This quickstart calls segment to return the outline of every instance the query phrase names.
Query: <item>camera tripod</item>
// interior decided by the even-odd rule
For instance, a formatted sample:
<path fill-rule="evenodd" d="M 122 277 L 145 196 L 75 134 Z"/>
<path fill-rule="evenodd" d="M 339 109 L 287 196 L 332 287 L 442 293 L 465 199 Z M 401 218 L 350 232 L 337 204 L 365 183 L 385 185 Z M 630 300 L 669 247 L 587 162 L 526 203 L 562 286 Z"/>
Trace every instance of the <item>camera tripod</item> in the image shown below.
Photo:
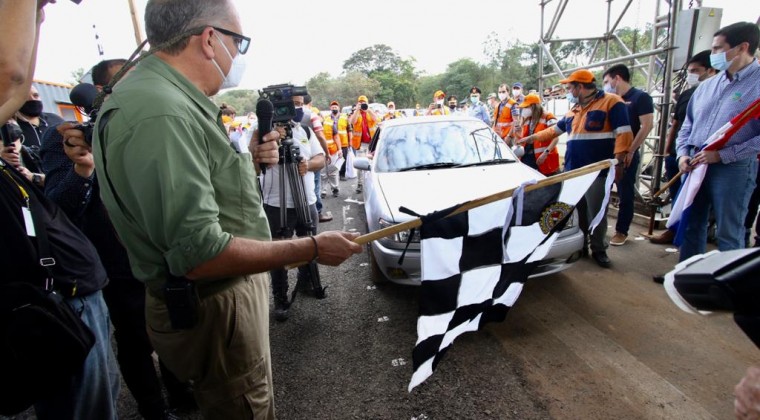
<path fill-rule="evenodd" d="M 303 179 L 299 174 L 298 167 L 303 158 L 300 154 L 299 146 L 293 142 L 290 126 L 286 126 L 287 135 L 280 145 L 279 153 L 280 157 L 278 164 L 280 165 L 279 178 L 280 202 L 280 227 L 277 234 L 279 238 L 285 239 L 289 238 L 291 233 L 288 226 L 287 211 L 287 198 L 285 194 L 286 178 L 290 189 L 296 215 L 295 234 L 299 237 L 311 236 L 316 234 L 316 227 L 311 215 Z M 298 291 L 310 290 L 317 299 L 326 298 L 325 289 L 322 285 L 316 261 L 309 261 L 308 266 L 308 279 L 299 275 L 291 296 L 291 304 L 295 299 Z"/>

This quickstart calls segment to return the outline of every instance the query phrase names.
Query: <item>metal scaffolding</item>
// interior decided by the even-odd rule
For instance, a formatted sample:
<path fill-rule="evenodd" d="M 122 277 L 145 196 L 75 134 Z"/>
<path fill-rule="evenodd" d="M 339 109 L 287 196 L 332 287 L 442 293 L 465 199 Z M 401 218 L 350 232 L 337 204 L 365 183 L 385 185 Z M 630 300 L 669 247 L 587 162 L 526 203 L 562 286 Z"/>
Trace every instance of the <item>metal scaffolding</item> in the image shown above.
<path fill-rule="evenodd" d="M 598 68 L 624 62 L 631 62 L 632 73 L 637 70 L 643 73 L 647 81 L 644 89 L 653 97 L 655 104 L 654 128 L 645 141 L 640 152 L 642 159 L 638 170 L 637 200 L 640 205 L 637 209 L 645 208 L 650 218 L 650 235 L 658 216 L 663 219 L 662 208 L 667 199 L 652 199 L 654 193 L 658 191 L 662 182 L 662 165 L 673 91 L 673 55 L 677 18 L 682 9 L 682 0 L 636 0 L 656 2 L 655 14 L 651 31 L 651 43 L 645 51 L 631 51 L 615 33 L 634 0 L 617 0 L 624 2 L 623 10 L 613 20 L 612 4 L 614 0 L 604 0 L 607 4 L 607 16 L 604 34 L 587 38 L 574 38 L 568 39 L 554 38 L 557 27 L 570 0 L 540 0 L 541 18 L 538 58 L 539 80 L 539 92 L 543 92 L 545 80 L 558 76 L 564 78 L 575 70 Z M 579 41 L 594 41 L 591 54 L 587 58 L 588 64 L 563 70 L 551 52 L 551 44 Z M 627 54 L 621 56 L 610 58 L 610 46 L 612 42 Z M 545 24 L 548 4 L 558 2 L 547 28 Z M 689 8 L 701 8 L 701 0 L 690 0 Z M 546 60 L 553 69 L 552 73 L 544 74 L 544 68 Z M 599 59 L 595 59 L 601 47 L 604 52 Z"/>

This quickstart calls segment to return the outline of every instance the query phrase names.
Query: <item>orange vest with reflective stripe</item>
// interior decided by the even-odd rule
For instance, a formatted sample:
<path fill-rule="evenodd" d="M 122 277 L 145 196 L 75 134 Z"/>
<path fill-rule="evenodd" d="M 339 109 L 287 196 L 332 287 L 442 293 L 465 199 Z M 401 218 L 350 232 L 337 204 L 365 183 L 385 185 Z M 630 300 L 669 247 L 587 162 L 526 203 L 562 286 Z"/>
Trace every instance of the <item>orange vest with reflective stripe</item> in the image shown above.
<path fill-rule="evenodd" d="M 536 133 L 556 124 L 557 120 L 555 116 L 549 112 L 544 112 L 532 133 L 530 133 L 530 125 L 532 118 L 524 118 L 522 129 L 522 138 L 526 137 L 531 134 Z M 539 171 L 546 176 L 554 173 L 559 170 L 559 156 L 557 147 L 554 147 L 541 165 L 539 165 Z M 553 139 L 549 139 L 544 141 L 536 140 L 533 142 L 535 158 L 536 160 L 547 148 L 552 143 Z"/>
<path fill-rule="evenodd" d="M 514 121 L 512 115 L 512 105 L 516 103 L 513 99 L 509 98 L 506 104 L 498 103 L 494 111 L 493 121 L 495 121 L 495 131 L 499 134 L 502 139 L 506 139 L 512 127 Z"/>
<path fill-rule="evenodd" d="M 348 147 L 348 117 L 344 114 L 340 113 L 338 119 L 338 132 L 333 134 L 333 116 L 331 114 L 324 118 L 323 124 L 324 134 L 327 141 L 328 150 L 331 155 L 338 151 L 338 147 L 336 142 L 340 141 L 340 147 Z"/>
<path fill-rule="evenodd" d="M 351 144 L 354 149 L 359 149 L 361 144 L 362 134 L 363 117 L 362 117 L 361 112 L 358 117 L 353 126 L 353 131 L 352 135 Z M 377 121 L 373 118 L 369 112 L 366 113 L 367 117 L 368 117 L 367 122 L 370 138 L 374 137 L 376 130 Z"/>

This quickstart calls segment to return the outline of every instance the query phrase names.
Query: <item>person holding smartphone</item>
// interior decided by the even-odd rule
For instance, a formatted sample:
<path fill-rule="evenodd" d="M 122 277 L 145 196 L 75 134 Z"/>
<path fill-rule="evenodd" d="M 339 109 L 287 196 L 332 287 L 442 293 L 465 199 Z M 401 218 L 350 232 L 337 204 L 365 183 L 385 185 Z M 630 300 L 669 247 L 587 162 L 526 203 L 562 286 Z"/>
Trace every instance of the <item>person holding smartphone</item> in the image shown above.
<path fill-rule="evenodd" d="M 425 115 L 451 115 L 451 110 L 444 106 L 445 94 L 441 89 L 435 92 L 433 99 L 433 103 L 430 104 L 427 110 Z"/>
<path fill-rule="evenodd" d="M 349 119 L 349 123 L 353 128 L 353 133 L 351 141 L 352 148 L 355 150 L 357 157 L 367 156 L 368 146 L 374 136 L 377 126 L 381 119 L 368 105 L 368 100 L 365 95 L 361 95 L 352 114 Z M 359 171 L 358 182 L 356 192 L 361 194 L 363 187 L 363 171 Z"/>

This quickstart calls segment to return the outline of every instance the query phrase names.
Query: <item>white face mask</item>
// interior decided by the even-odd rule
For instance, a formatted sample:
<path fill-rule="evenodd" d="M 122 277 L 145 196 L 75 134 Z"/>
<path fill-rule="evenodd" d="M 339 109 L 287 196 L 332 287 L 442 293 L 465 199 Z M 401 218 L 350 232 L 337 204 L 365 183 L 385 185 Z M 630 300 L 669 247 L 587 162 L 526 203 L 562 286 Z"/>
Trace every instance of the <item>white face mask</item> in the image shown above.
<path fill-rule="evenodd" d="M 435 101 L 436 105 L 443 105 L 444 101 L 442 98 L 441 100 L 437 100 Z"/>
<path fill-rule="evenodd" d="M 698 74 L 694 73 L 688 73 L 686 78 L 686 82 L 688 86 L 692 87 L 697 86 L 700 82 L 699 78 L 700 76 Z"/>
<path fill-rule="evenodd" d="M 498 98 L 499 96 L 500 101 L 502 101 L 506 100 L 507 97 L 507 93 L 498 93 Z"/>
<path fill-rule="evenodd" d="M 226 46 L 222 41 L 220 37 L 215 33 L 216 36 L 223 48 L 232 62 L 229 72 L 226 76 L 214 58 L 213 62 L 217 69 L 224 79 L 219 89 L 225 89 L 237 87 L 240 83 L 246 67 L 246 63 L 241 53 L 233 58 Z"/>
<path fill-rule="evenodd" d="M 521 116 L 524 118 L 527 118 L 532 116 L 532 109 L 528 108 L 523 108 L 521 112 Z"/>
<path fill-rule="evenodd" d="M 513 97 L 518 97 L 521 93 L 521 89 L 514 89 L 512 90 L 513 94 Z"/>

